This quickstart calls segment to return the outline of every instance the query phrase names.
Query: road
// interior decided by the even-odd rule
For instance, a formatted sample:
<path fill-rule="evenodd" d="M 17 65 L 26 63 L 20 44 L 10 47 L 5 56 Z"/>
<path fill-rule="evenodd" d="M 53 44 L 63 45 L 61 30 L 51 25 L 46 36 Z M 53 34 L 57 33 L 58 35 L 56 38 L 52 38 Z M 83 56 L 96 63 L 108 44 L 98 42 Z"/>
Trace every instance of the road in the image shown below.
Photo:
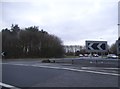
<path fill-rule="evenodd" d="M 5 84 L 16 87 L 20 88 L 25 87 L 118 87 L 118 77 L 120 76 L 118 73 L 118 69 L 120 68 L 96 67 L 92 67 L 80 65 L 67 64 L 59 63 L 41 63 L 38 61 L 30 61 L 28 62 L 21 61 L 17 62 L 5 62 L 1 64 L 2 66 L 2 83 Z"/>

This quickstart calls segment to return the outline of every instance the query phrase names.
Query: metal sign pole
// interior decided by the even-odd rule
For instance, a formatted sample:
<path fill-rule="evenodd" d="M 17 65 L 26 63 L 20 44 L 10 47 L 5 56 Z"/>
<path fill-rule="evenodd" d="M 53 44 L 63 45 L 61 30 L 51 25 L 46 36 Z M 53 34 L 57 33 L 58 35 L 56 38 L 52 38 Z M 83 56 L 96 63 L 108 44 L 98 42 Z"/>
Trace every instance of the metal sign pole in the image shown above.
<path fill-rule="evenodd" d="M 90 54 L 90 58 L 92 59 L 92 51 Z"/>

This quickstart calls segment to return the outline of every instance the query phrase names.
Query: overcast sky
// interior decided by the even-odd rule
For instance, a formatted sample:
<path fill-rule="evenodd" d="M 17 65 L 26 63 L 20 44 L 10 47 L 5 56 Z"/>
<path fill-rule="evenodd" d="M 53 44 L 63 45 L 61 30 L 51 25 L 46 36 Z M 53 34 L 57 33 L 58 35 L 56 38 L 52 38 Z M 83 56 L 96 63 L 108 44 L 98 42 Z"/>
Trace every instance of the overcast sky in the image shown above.
<path fill-rule="evenodd" d="M 58 36 L 63 42 L 63 44 L 68 45 L 85 45 L 85 41 L 88 40 L 104 40 L 108 41 L 109 46 L 110 45 L 116 41 L 118 37 L 118 25 L 117 27 L 118 21 L 118 0 L 37 0 L 39 1 L 35 0 L 18 0 L 17 2 L 13 0 L 2 0 L 0 4 L 2 7 L 2 16 L 0 16 L 2 20 L 1 21 L 3 22 L 0 22 L 2 25 L 0 28 L 0 29 L 7 28 L 5 27 L 10 28 L 11 24 L 17 24 L 22 28 L 33 26 L 39 26 L 39 29 L 43 29 L 49 33 Z"/>

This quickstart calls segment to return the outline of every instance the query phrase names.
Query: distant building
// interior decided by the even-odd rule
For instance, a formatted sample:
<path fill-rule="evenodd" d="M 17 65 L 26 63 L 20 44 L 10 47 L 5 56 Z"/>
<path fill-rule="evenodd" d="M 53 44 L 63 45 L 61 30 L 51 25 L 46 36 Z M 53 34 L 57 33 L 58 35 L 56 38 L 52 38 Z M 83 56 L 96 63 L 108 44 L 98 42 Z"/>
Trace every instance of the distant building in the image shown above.
<path fill-rule="evenodd" d="M 69 52 L 73 52 L 80 51 L 83 47 L 79 45 L 65 45 L 64 48 L 66 53 Z"/>

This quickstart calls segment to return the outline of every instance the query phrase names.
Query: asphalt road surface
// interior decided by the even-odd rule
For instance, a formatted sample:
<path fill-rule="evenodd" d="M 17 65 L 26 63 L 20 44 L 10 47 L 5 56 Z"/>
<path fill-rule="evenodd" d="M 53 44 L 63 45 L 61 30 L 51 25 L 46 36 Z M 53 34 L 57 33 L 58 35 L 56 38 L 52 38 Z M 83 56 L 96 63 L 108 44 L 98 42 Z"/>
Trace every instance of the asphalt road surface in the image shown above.
<path fill-rule="evenodd" d="M 26 62 L 22 61 L 23 62 L 18 61 L 20 62 L 6 62 L 1 64 L 2 66 L 2 84 L 11 85 L 8 87 L 13 86 L 18 88 L 27 87 L 118 87 L 118 77 L 120 76 L 118 73 L 119 68 L 94 67 L 75 65 L 69 64 L 45 63 L 41 63 L 37 61 Z"/>

